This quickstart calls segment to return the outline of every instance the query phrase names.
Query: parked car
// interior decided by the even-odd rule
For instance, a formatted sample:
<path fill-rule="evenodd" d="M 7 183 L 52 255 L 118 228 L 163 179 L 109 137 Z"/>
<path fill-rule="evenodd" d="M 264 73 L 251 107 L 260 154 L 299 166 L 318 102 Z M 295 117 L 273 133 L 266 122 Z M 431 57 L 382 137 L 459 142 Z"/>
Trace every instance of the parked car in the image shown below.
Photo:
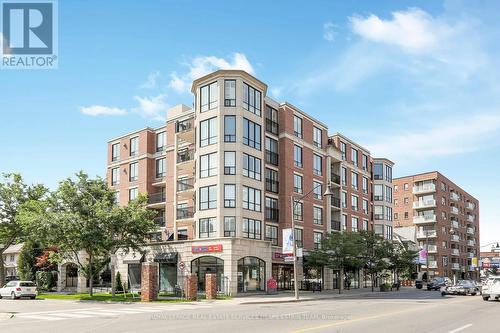
<path fill-rule="evenodd" d="M 10 281 L 2 288 L 0 288 L 0 298 L 5 297 L 9 297 L 12 299 L 17 299 L 23 297 L 28 297 L 32 299 L 35 299 L 37 295 L 37 289 L 35 283 L 31 281 Z"/>
<path fill-rule="evenodd" d="M 486 280 L 482 287 L 482 296 L 483 300 L 487 301 L 491 298 L 496 300 L 500 299 L 500 276 L 496 277 L 491 277 Z"/>
<path fill-rule="evenodd" d="M 437 291 L 444 287 L 451 285 L 452 283 L 450 279 L 445 277 L 435 277 L 437 278 L 433 278 L 428 284 L 427 282 L 427 290 L 435 290 Z"/>
<path fill-rule="evenodd" d="M 466 280 L 459 280 L 456 284 L 447 286 L 443 286 L 441 289 L 441 294 L 442 296 L 449 295 L 470 295 L 474 296 L 477 295 L 477 290 L 476 285 L 472 282 L 474 281 Z"/>
<path fill-rule="evenodd" d="M 482 295 L 482 284 L 479 282 L 475 280 L 471 280 L 474 285 L 476 286 L 476 290 L 478 294 Z"/>

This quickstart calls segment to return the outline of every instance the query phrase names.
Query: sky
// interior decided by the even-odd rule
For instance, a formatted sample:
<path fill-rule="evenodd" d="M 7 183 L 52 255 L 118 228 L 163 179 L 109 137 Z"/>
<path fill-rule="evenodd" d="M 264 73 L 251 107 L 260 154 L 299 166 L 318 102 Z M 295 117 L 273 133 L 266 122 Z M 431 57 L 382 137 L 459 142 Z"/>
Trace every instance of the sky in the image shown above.
<path fill-rule="evenodd" d="M 217 69 L 244 69 L 268 84 L 270 95 L 279 101 L 288 101 L 328 125 L 331 133 L 340 132 L 371 150 L 372 155 L 388 157 L 395 162 L 395 176 L 438 170 L 480 200 L 481 244 L 500 241 L 500 223 L 497 211 L 500 191 L 495 184 L 500 184 L 500 84 L 500 26 L 498 1 L 283 1 L 124 1 L 74 1 L 60 0 L 58 4 L 59 16 L 59 65 L 57 70 L 0 70 L 0 138 L 5 151 L 0 157 L 0 172 L 20 172 L 28 182 L 41 182 L 54 189 L 59 181 L 81 170 L 93 175 L 105 176 L 108 140 L 136 129 L 161 126 L 170 107 L 180 103 L 192 106 L 193 98 L 189 91 L 191 80 Z"/>

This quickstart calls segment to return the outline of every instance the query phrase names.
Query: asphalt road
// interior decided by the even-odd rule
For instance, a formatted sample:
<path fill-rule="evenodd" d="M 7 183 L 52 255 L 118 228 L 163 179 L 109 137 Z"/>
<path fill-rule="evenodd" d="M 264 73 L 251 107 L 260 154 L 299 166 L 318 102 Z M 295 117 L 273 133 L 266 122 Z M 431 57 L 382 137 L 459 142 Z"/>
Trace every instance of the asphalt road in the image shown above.
<path fill-rule="evenodd" d="M 166 304 L 157 303 L 147 304 L 111 304 L 47 300 L 0 300 L 0 312 L 14 312 L 14 318 L 0 321 L 0 332 L 107 332 L 224 332 L 239 333 L 250 332 L 254 333 L 279 332 L 315 332 L 356 333 L 360 332 L 381 333 L 403 333 L 408 332 L 431 333 L 486 332 L 499 333 L 500 329 L 497 318 L 500 313 L 500 302 L 484 302 L 480 296 L 453 296 L 441 297 L 438 292 L 430 292 L 422 290 L 412 290 L 408 292 L 379 293 L 295 303 L 242 304 L 242 298 L 227 301 Z"/>

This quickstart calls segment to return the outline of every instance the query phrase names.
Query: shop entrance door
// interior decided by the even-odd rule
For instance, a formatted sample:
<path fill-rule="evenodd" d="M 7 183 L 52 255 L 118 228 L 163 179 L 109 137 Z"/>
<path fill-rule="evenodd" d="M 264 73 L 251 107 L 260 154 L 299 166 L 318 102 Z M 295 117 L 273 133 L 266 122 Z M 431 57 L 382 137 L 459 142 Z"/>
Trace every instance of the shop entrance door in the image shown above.
<path fill-rule="evenodd" d="M 159 287 L 160 291 L 173 292 L 176 284 L 177 284 L 177 265 L 174 263 L 160 263 L 160 277 L 159 281 L 160 283 Z"/>
<path fill-rule="evenodd" d="M 277 282 L 277 289 L 280 290 L 291 290 L 292 288 L 293 270 L 293 266 L 289 265 L 285 265 L 273 264 L 273 277 Z"/>

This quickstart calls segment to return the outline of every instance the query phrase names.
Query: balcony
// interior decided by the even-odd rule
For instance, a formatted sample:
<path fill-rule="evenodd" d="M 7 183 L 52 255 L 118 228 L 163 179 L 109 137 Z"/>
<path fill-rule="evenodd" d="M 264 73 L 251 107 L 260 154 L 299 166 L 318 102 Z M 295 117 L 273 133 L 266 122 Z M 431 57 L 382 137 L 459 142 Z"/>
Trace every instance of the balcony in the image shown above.
<path fill-rule="evenodd" d="M 266 184 L 266 191 L 276 193 L 280 192 L 279 191 L 279 183 L 278 181 L 266 178 L 265 182 Z"/>
<path fill-rule="evenodd" d="M 429 263 L 429 268 L 434 269 L 438 268 L 437 267 L 437 261 L 433 260 L 431 262 L 431 260 L 427 263 Z M 425 268 L 427 268 L 427 266 L 428 265 L 424 264 L 420 267 Z"/>
<path fill-rule="evenodd" d="M 265 218 L 267 221 L 278 222 L 279 220 L 279 209 L 277 208 L 266 207 L 265 210 Z"/>
<path fill-rule="evenodd" d="M 467 227 L 469 228 L 466 229 L 466 233 L 470 235 L 474 235 L 474 228 Z"/>
<path fill-rule="evenodd" d="M 475 240 L 468 240 L 467 243 L 467 245 L 472 247 L 475 246 Z"/>
<path fill-rule="evenodd" d="M 426 209 L 436 207 L 436 200 L 432 199 L 427 199 L 429 200 L 421 200 L 413 202 L 413 209 Z"/>
<path fill-rule="evenodd" d="M 460 199 L 459 195 L 455 192 L 451 192 L 450 195 L 450 199 L 454 201 L 459 201 Z"/>
<path fill-rule="evenodd" d="M 190 190 L 194 189 L 194 177 L 189 178 L 179 179 L 177 181 L 177 192 L 189 191 Z"/>
<path fill-rule="evenodd" d="M 451 263 L 451 269 L 454 270 L 460 270 L 460 264 L 458 263 Z"/>
<path fill-rule="evenodd" d="M 460 237 L 457 235 L 451 235 L 451 241 L 458 242 L 460 241 Z"/>
<path fill-rule="evenodd" d="M 270 119 L 266 119 L 266 131 L 267 131 L 273 134 L 278 135 L 279 133 L 279 124 L 276 122 Z"/>
<path fill-rule="evenodd" d="M 266 163 L 278 166 L 279 162 L 279 156 L 277 153 L 267 150 L 265 152 L 265 159 Z"/>
<path fill-rule="evenodd" d="M 435 184 L 424 184 L 422 185 L 414 186 L 413 189 L 413 194 L 417 195 L 435 192 L 436 191 L 436 187 Z"/>
<path fill-rule="evenodd" d="M 428 249 L 427 247 L 428 253 L 437 253 L 437 245 L 428 245 Z"/>
<path fill-rule="evenodd" d="M 159 227 L 165 227 L 165 218 L 162 216 L 158 217 L 155 217 L 154 220 L 155 224 Z"/>
<path fill-rule="evenodd" d="M 467 220 L 468 222 L 472 222 L 472 224 L 475 220 L 475 217 L 472 215 L 467 215 Z"/>
<path fill-rule="evenodd" d="M 450 212 L 457 215 L 459 214 L 459 209 L 457 207 L 453 206 L 450 207 Z"/>
<path fill-rule="evenodd" d="M 190 219 L 194 217 L 194 212 L 195 214 L 194 207 L 183 207 L 181 208 L 177 208 L 177 213 L 176 218 L 177 220 L 181 220 Z"/>
<path fill-rule="evenodd" d="M 452 220 L 451 225 L 452 227 L 456 229 L 459 228 L 459 222 L 455 220 Z"/>
<path fill-rule="evenodd" d="M 418 230 L 416 237 L 419 239 L 432 238 L 438 237 L 437 236 L 437 231 L 432 229 L 428 230 Z"/>
<path fill-rule="evenodd" d="M 471 259 L 475 257 L 474 253 L 472 252 L 468 252 L 467 255 L 469 259 Z"/>
<path fill-rule="evenodd" d="M 153 205 L 164 204 L 166 200 L 166 197 L 165 192 L 159 192 L 151 194 L 150 194 L 148 198 L 148 203 L 149 205 Z"/>
<path fill-rule="evenodd" d="M 331 203 L 332 207 L 340 209 L 341 207 L 341 202 L 340 198 L 333 196 L 331 196 Z"/>
<path fill-rule="evenodd" d="M 466 209 L 473 210 L 475 209 L 475 205 L 471 202 L 467 202 L 466 207 Z"/>
<path fill-rule="evenodd" d="M 340 185 L 341 184 L 341 180 L 340 175 L 334 174 L 336 173 L 331 172 L 331 181 L 336 184 Z"/>
<path fill-rule="evenodd" d="M 341 231 L 341 222 L 336 220 L 331 220 L 331 230 L 334 231 Z"/>
<path fill-rule="evenodd" d="M 184 141 L 194 143 L 195 133 L 193 123 L 193 119 L 187 119 L 189 120 L 179 121 L 177 122 L 175 127 L 176 131 L 176 135 L 177 133 L 179 138 Z"/>
<path fill-rule="evenodd" d="M 182 163 L 186 162 L 191 161 L 194 159 L 194 150 L 190 149 L 186 149 L 179 151 L 177 155 L 177 163 Z"/>
<path fill-rule="evenodd" d="M 459 249 L 453 248 L 451 250 L 451 255 L 455 256 L 459 256 L 460 254 Z"/>
<path fill-rule="evenodd" d="M 413 223 L 416 224 L 421 224 L 436 223 L 436 215 L 434 214 L 430 215 L 414 216 L 413 219 Z"/>

